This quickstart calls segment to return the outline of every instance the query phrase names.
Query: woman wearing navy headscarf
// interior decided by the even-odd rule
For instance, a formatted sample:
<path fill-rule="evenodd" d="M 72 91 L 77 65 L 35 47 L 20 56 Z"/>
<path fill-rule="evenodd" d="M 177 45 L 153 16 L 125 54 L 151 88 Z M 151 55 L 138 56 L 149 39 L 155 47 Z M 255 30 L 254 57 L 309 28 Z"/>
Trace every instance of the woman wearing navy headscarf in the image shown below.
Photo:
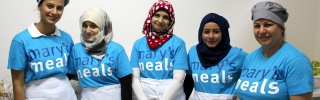
<path fill-rule="evenodd" d="M 229 31 L 228 33 L 229 24 L 227 20 L 223 17 L 217 14 L 213 13 L 208 13 L 202 20 L 199 28 L 198 35 L 198 39 L 199 43 L 191 47 L 188 53 L 188 58 L 189 70 L 187 70 L 187 74 L 184 85 L 185 91 L 188 97 L 194 87 L 194 100 L 211 100 L 215 99 L 224 100 L 231 100 L 234 96 L 234 88 L 239 77 L 242 68 L 243 62 L 247 54 L 241 48 L 233 47 L 230 44 Z"/>

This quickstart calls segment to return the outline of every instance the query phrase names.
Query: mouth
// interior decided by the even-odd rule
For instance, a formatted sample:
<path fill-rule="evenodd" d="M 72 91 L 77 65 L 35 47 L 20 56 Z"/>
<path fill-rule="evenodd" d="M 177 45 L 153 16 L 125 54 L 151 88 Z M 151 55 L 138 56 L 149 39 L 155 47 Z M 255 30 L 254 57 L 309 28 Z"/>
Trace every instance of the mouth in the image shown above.
<path fill-rule="evenodd" d="M 216 43 L 214 42 L 216 41 L 207 41 L 207 43 L 212 44 Z"/>
<path fill-rule="evenodd" d="M 160 24 L 155 25 L 160 28 L 162 28 L 164 26 Z"/>
<path fill-rule="evenodd" d="M 259 37 L 259 39 L 264 40 L 269 40 L 271 38 L 269 37 Z"/>
<path fill-rule="evenodd" d="M 55 21 L 59 18 L 58 17 L 54 16 L 49 16 L 51 15 L 48 16 L 49 20 L 54 21 Z"/>

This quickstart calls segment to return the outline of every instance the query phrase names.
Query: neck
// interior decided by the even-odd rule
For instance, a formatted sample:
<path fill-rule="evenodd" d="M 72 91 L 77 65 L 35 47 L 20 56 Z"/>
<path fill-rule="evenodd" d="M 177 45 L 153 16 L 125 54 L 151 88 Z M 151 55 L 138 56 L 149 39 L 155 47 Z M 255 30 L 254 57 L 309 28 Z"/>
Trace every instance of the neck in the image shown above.
<path fill-rule="evenodd" d="M 283 45 L 285 42 L 283 39 L 282 41 L 281 41 L 275 45 L 271 47 L 263 47 L 262 53 L 264 56 L 265 57 L 269 58 L 270 57 L 276 53 Z"/>
<path fill-rule="evenodd" d="M 41 21 L 39 23 L 35 23 L 35 27 L 39 30 L 39 32 L 47 36 L 49 36 L 55 32 L 55 25 L 54 24 L 50 25 L 52 24 L 46 24 Z"/>

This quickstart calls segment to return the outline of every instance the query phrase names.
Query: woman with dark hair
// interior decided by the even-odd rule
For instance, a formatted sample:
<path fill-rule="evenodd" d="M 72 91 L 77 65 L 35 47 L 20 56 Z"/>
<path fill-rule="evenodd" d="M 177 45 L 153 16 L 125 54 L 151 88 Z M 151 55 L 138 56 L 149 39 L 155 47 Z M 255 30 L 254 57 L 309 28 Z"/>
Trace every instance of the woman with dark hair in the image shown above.
<path fill-rule="evenodd" d="M 74 90 L 71 85 L 66 75 L 67 73 L 67 67 L 69 67 L 67 64 L 68 59 L 71 49 L 74 45 L 71 36 L 67 33 L 59 29 L 56 24 L 62 16 L 65 7 L 69 2 L 69 0 L 37 0 L 38 4 L 38 10 L 40 13 L 40 21 L 37 23 L 32 23 L 28 28 L 23 31 L 19 33 L 13 38 L 11 43 L 8 61 L 8 67 L 11 71 L 13 85 L 14 97 L 15 100 L 76 100 L 76 96 Z"/>
<path fill-rule="evenodd" d="M 251 10 L 252 15 L 251 18 L 253 21 L 253 32 L 256 40 L 261 46 L 246 57 L 242 71 L 241 77 L 239 79 L 236 88 L 236 93 L 238 97 L 242 100 L 312 100 L 312 95 L 314 88 L 314 81 L 313 70 L 311 62 L 305 54 L 299 50 L 289 43 L 285 41 L 285 29 L 284 24 L 287 20 L 289 15 L 286 8 L 275 2 L 263 1 L 264 2 L 259 2 L 254 5 Z"/>

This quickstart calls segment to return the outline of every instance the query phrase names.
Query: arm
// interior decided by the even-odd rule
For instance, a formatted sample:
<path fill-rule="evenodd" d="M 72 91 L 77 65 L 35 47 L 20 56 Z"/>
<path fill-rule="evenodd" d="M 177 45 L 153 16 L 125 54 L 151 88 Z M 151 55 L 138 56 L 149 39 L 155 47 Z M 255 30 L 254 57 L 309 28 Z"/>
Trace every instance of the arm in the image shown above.
<path fill-rule="evenodd" d="M 290 100 L 312 100 L 313 96 L 312 98 L 313 93 L 311 92 L 307 92 L 309 93 L 302 94 L 291 96 L 290 95 Z"/>
<path fill-rule="evenodd" d="M 147 100 L 143 91 L 142 86 L 141 88 L 140 77 L 140 69 L 136 67 L 131 68 L 133 69 L 132 85 L 133 90 L 138 100 Z"/>
<path fill-rule="evenodd" d="M 132 100 L 132 86 L 131 88 L 132 82 L 132 75 L 130 74 L 122 78 L 120 78 L 121 88 L 121 96 L 122 100 Z"/>
<path fill-rule="evenodd" d="M 183 70 L 173 70 L 173 80 L 166 89 L 164 93 L 161 98 L 161 100 L 172 100 L 176 95 L 179 90 L 180 88 L 181 90 L 184 81 L 185 75 L 185 71 Z"/>
<path fill-rule="evenodd" d="M 25 83 L 24 79 L 25 71 L 11 70 L 12 80 L 13 84 L 13 88 L 14 100 L 23 100 L 27 99 L 25 97 Z"/>
<path fill-rule="evenodd" d="M 187 100 L 190 96 L 193 90 L 194 86 L 194 82 L 191 75 L 190 74 L 186 74 L 186 75 L 183 86 L 185 94 L 186 94 L 186 98 Z"/>

